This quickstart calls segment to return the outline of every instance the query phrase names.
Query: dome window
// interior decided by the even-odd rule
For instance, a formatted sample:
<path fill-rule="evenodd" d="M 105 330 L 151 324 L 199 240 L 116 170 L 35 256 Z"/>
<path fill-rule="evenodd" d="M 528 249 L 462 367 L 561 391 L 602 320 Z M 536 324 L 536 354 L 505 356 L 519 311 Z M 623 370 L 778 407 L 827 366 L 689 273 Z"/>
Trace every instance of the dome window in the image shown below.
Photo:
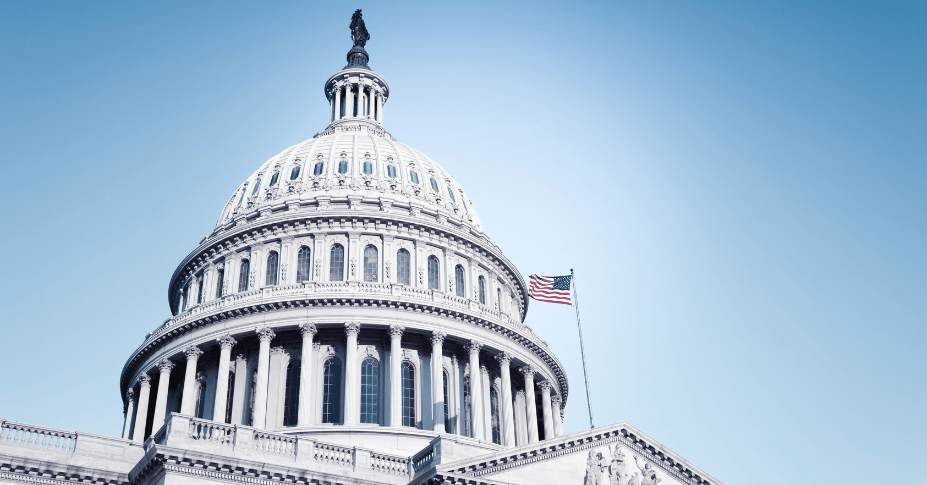
<path fill-rule="evenodd" d="M 435 193 L 440 193 L 437 181 L 433 178 L 430 179 L 431 186 Z"/>
<path fill-rule="evenodd" d="M 251 196 L 255 196 L 258 192 L 260 187 L 261 181 L 261 179 L 259 178 L 255 181 L 255 185 L 253 190 Z"/>
<path fill-rule="evenodd" d="M 363 165 L 363 170 L 365 174 L 369 175 L 373 173 L 373 167 L 371 162 L 369 161 L 365 161 Z"/>
<path fill-rule="evenodd" d="M 279 172 L 275 172 L 272 177 L 270 182 L 270 186 L 272 187 L 276 185 L 278 181 L 279 177 Z"/>
<path fill-rule="evenodd" d="M 314 176 L 318 176 L 322 174 L 324 165 L 324 164 L 325 163 L 320 161 L 315 164 L 314 168 L 314 172 L 313 174 Z"/>
<path fill-rule="evenodd" d="M 347 161 L 343 160 L 339 162 L 339 166 L 338 171 L 339 173 L 343 174 L 347 173 L 348 169 L 348 165 Z"/>
<path fill-rule="evenodd" d="M 411 181 L 415 184 L 419 184 L 419 181 L 417 172 L 413 170 L 414 171 L 410 171 L 410 177 Z"/>
<path fill-rule="evenodd" d="M 299 177 L 301 169 L 302 168 L 298 165 L 293 168 L 291 172 L 290 179 L 291 181 L 294 180 Z"/>
<path fill-rule="evenodd" d="M 390 178 L 397 178 L 396 167 L 392 165 L 388 165 L 387 168 L 387 173 Z"/>
<path fill-rule="evenodd" d="M 452 202 L 456 204 L 456 200 L 452 190 L 449 186 L 447 189 L 447 190 L 449 197 L 450 198 Z"/>

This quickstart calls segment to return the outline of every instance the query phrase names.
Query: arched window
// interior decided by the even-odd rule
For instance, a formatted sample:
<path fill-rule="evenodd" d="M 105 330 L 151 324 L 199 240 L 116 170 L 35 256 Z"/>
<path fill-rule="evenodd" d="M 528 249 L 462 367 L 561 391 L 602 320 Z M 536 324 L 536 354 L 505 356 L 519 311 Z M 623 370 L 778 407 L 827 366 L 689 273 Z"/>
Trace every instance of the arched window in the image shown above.
<path fill-rule="evenodd" d="M 449 399 L 449 383 L 448 374 L 445 370 L 443 373 L 443 391 L 444 415 L 445 431 L 448 433 L 453 433 L 452 424 L 449 418 L 449 414 L 448 409 L 450 404 Z"/>
<path fill-rule="evenodd" d="M 204 276 L 204 274 L 200 274 L 197 278 L 197 298 L 196 303 L 198 304 L 202 303 L 203 299 Z"/>
<path fill-rule="evenodd" d="M 330 257 L 330 281 L 342 281 L 344 276 L 344 249 L 342 245 L 338 244 L 334 244 L 331 248 Z"/>
<path fill-rule="evenodd" d="M 367 245 L 364 250 L 364 281 L 371 282 L 378 282 L 378 251 L 376 247 L 372 245 Z"/>
<path fill-rule="evenodd" d="M 402 426 L 416 427 L 415 394 L 415 371 L 413 365 L 407 361 L 402 364 L 401 374 L 402 398 Z"/>
<path fill-rule="evenodd" d="M 485 280 L 483 276 L 478 277 L 478 288 L 479 296 L 478 294 L 480 304 L 486 304 L 485 293 Z"/>
<path fill-rule="evenodd" d="M 456 200 L 452 190 L 450 186 L 447 187 L 447 192 L 452 202 L 456 203 Z"/>
<path fill-rule="evenodd" d="M 379 377 L 379 364 L 377 360 L 373 358 L 367 358 L 362 363 L 361 402 L 360 417 L 361 423 L 367 423 L 376 424 L 379 422 L 378 415 Z"/>
<path fill-rule="evenodd" d="M 405 285 L 411 285 L 410 254 L 406 249 L 400 249 L 397 253 L 397 278 L 399 283 Z"/>
<path fill-rule="evenodd" d="M 341 362 L 336 358 L 330 358 L 324 363 L 323 370 L 323 388 L 322 423 L 333 423 L 337 424 L 341 423 L 341 412 L 342 408 L 341 399 L 341 373 L 342 375 Z"/>
<path fill-rule="evenodd" d="M 415 184 L 419 184 L 419 180 L 417 172 L 413 170 L 414 171 L 410 171 L 410 180 Z"/>
<path fill-rule="evenodd" d="M 471 427 L 472 419 L 471 399 L 470 384 L 470 377 L 466 375 L 464 385 L 464 396 L 465 418 L 465 435 L 473 438 L 472 425 Z"/>
<path fill-rule="evenodd" d="M 300 361 L 296 360 L 291 360 L 287 366 L 286 373 L 285 388 L 284 411 L 283 422 L 284 426 L 296 426 L 298 419 L 299 393 L 301 366 Z"/>
<path fill-rule="evenodd" d="M 297 277 L 297 283 L 301 283 L 301 282 L 310 280 L 311 258 L 311 252 L 309 247 L 304 246 L 300 248 L 298 254 Z"/>
<path fill-rule="evenodd" d="M 439 194 L 440 193 L 437 181 L 433 178 L 430 179 L 431 186 L 434 192 Z"/>
<path fill-rule="evenodd" d="M 229 371 L 227 388 L 226 405 L 226 410 L 224 418 L 224 423 L 231 423 L 233 399 L 234 395 L 235 373 Z"/>
<path fill-rule="evenodd" d="M 369 175 L 373 173 L 373 167 L 371 162 L 366 160 L 363 164 L 363 169 L 364 173 Z"/>
<path fill-rule="evenodd" d="M 497 444 L 501 444 L 499 410 L 499 403 L 498 394 L 495 388 L 490 390 L 491 423 L 492 427 L 492 441 Z"/>
<path fill-rule="evenodd" d="M 297 179 L 299 175 L 301 170 L 301 166 L 297 165 L 296 167 L 295 165 L 291 171 L 290 178 L 291 181 Z"/>
<path fill-rule="evenodd" d="M 221 298 L 223 295 L 224 273 L 224 269 L 217 270 L 216 294 L 216 298 Z"/>
<path fill-rule="evenodd" d="M 239 282 L 238 291 L 240 292 L 247 291 L 249 285 L 250 265 L 249 260 L 245 259 L 241 261 L 239 276 Z"/>
<path fill-rule="evenodd" d="M 251 194 L 252 197 L 256 195 L 258 193 L 260 186 L 261 182 L 261 178 L 258 178 L 255 182 L 255 184 L 253 190 Z"/>
<path fill-rule="evenodd" d="M 272 176 L 269 186 L 272 187 L 276 185 L 278 181 L 279 177 L 279 172 L 275 172 Z"/>
<path fill-rule="evenodd" d="M 456 295 L 463 298 L 465 295 L 466 286 L 464 269 L 461 265 L 457 265 L 455 269 L 455 285 Z"/>
<path fill-rule="evenodd" d="M 387 168 L 387 173 L 390 178 L 396 178 L 397 176 L 396 167 L 392 165 L 388 165 Z"/>
<path fill-rule="evenodd" d="M 265 285 L 272 286 L 277 285 L 278 281 L 278 270 L 279 256 L 276 251 L 271 251 L 267 259 L 267 267 L 266 272 Z"/>
<path fill-rule="evenodd" d="M 438 290 L 440 287 L 439 283 L 440 279 L 439 268 L 439 263 L 438 259 L 434 256 L 430 256 L 428 259 L 428 287 L 433 290 Z"/>
<path fill-rule="evenodd" d="M 313 174 L 314 176 L 318 176 L 322 174 L 324 166 L 324 162 L 320 161 L 315 164 Z"/>
<path fill-rule="evenodd" d="M 344 174 L 347 173 L 348 169 L 348 165 L 347 161 L 343 160 L 342 159 L 339 163 L 338 173 Z"/>

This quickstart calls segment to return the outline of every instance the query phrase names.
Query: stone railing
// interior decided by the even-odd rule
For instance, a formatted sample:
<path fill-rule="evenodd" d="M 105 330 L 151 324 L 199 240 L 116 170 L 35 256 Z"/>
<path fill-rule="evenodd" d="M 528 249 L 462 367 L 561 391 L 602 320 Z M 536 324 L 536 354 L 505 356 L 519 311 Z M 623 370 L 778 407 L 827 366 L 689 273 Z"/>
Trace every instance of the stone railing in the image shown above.
<path fill-rule="evenodd" d="M 437 442 L 432 442 L 429 446 L 412 457 L 411 462 L 414 475 L 418 475 L 423 471 L 434 467 L 438 453 L 438 447 Z"/>
<path fill-rule="evenodd" d="M 145 442 L 144 447 L 146 451 L 158 445 L 188 449 L 199 449 L 213 453 L 235 455 L 239 452 L 246 454 L 260 453 L 267 456 L 266 460 L 295 461 L 297 466 L 305 466 L 312 462 L 329 464 L 349 468 L 354 472 L 384 474 L 411 479 L 412 475 L 411 459 L 406 456 L 391 455 L 356 447 L 350 447 L 301 438 L 291 435 L 263 431 L 246 426 L 225 424 L 175 413 L 171 413 L 164 425 Z"/>
<path fill-rule="evenodd" d="M 28 447 L 68 453 L 73 453 L 76 447 L 78 437 L 77 433 L 7 421 L 3 421 L 0 425 L 0 444 Z"/>

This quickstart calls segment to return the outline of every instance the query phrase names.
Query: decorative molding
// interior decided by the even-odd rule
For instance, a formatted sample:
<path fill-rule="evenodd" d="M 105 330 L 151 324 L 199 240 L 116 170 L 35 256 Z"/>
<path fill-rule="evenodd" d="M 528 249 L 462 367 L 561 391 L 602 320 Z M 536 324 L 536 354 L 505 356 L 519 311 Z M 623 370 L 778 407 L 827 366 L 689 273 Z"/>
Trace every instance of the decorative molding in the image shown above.
<path fill-rule="evenodd" d="M 359 334 L 360 328 L 360 324 L 357 322 L 348 322 L 344 324 L 346 334 L 349 336 L 355 336 L 355 337 Z"/>
<path fill-rule="evenodd" d="M 445 332 L 436 330 L 432 332 L 431 338 L 430 338 L 433 345 L 442 345 L 445 339 L 447 334 Z"/>
<path fill-rule="evenodd" d="M 188 360 L 198 360 L 199 358 L 204 352 L 195 345 L 191 345 L 186 348 L 183 352 Z"/>
<path fill-rule="evenodd" d="M 299 327 L 303 338 L 309 337 L 310 339 L 316 335 L 318 331 L 316 325 L 312 323 L 302 323 Z"/>
<path fill-rule="evenodd" d="M 226 349 L 230 349 L 238 343 L 231 335 L 227 333 L 217 339 L 221 349 L 225 350 Z"/>
<path fill-rule="evenodd" d="M 405 330 L 405 326 L 398 324 L 391 324 L 389 327 L 389 333 L 392 338 L 401 338 Z"/>
<path fill-rule="evenodd" d="M 469 353 L 479 353 L 484 344 L 477 340 L 471 340 L 467 343 L 466 347 Z"/>
<path fill-rule="evenodd" d="M 538 388 L 539 388 L 543 391 L 547 391 L 548 392 L 551 390 L 552 386 L 551 382 L 547 380 L 543 381 L 541 381 L 536 384 Z"/>
<path fill-rule="evenodd" d="M 261 342 L 268 342 L 275 338 L 276 336 L 275 332 L 269 327 L 262 327 L 255 330 L 258 337 Z"/>
<path fill-rule="evenodd" d="M 524 376 L 526 379 L 530 377 L 532 380 L 537 372 L 536 366 L 529 364 L 518 369 Z"/>
<path fill-rule="evenodd" d="M 513 358 L 512 354 L 506 351 L 503 351 L 494 356 L 494 357 L 502 367 L 502 365 L 508 366 Z"/>
<path fill-rule="evenodd" d="M 157 365 L 161 373 L 165 373 L 169 374 L 175 366 L 175 364 L 169 360 L 165 358 L 160 361 Z"/>

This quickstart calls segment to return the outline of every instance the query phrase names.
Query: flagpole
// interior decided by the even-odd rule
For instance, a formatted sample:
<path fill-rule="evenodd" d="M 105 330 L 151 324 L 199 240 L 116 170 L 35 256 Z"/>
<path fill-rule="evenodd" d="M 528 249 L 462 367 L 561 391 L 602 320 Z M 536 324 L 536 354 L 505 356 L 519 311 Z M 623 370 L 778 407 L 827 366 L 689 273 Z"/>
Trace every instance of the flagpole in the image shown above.
<path fill-rule="evenodd" d="M 590 429 L 594 428 L 593 414 L 591 404 L 591 391 L 589 386 L 587 369 L 584 351 L 584 347 L 582 331 L 580 322 L 578 298 L 578 290 L 573 269 L 571 267 L 571 279 L 575 296 L 575 305 L 581 348 L 581 352 L 583 364 L 585 384 L 587 396 L 587 402 L 590 420 Z"/>

